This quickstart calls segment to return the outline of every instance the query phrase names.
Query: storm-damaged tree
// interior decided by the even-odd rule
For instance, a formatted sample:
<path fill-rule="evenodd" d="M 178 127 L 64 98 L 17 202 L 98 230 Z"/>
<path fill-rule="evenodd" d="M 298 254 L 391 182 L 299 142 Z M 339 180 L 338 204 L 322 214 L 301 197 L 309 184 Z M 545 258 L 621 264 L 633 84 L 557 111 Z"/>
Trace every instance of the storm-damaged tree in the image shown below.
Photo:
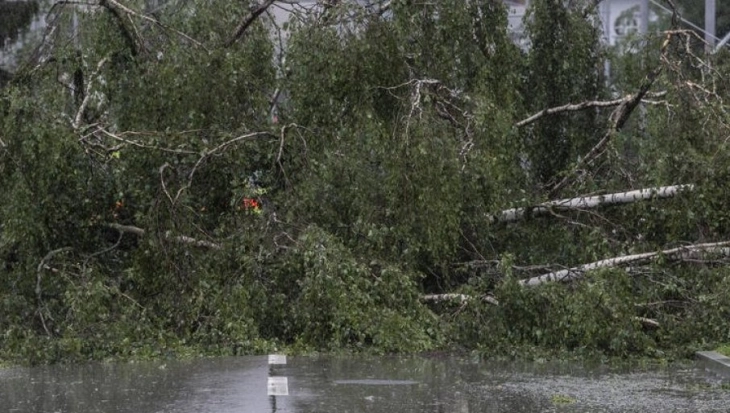
<path fill-rule="evenodd" d="M 330 2 L 317 8 L 277 1 L 217 3 L 168 1 L 153 11 L 141 3 L 105 0 L 93 5 L 55 4 L 45 40 L 10 83 L 0 101 L 0 219 L 0 330 L 0 356 L 36 361 L 76 358 L 137 357 L 191 350 L 220 354 L 260 351 L 283 344 L 298 349 L 374 349 L 380 351 L 414 351 L 449 345 L 505 351 L 520 345 L 650 354 L 653 349 L 719 338 L 717 330 L 688 335 L 702 317 L 721 320 L 725 295 L 706 292 L 722 286 L 724 254 L 729 221 L 726 210 L 727 124 L 722 55 L 706 57 L 685 46 L 700 39 L 675 27 L 646 40 L 643 64 L 633 64 L 637 56 L 616 57 L 615 70 L 632 67 L 609 86 L 602 77 L 606 52 L 600 42 L 594 2 L 532 2 L 526 42 L 514 44 L 508 31 L 507 10 L 502 1 L 378 2 Z M 561 279 L 565 267 L 572 280 L 568 285 L 528 281 Z M 277 17 L 284 8 L 290 12 L 286 26 Z M 718 246 L 712 251 L 687 244 Z M 644 122 L 635 122 L 643 106 Z"/>

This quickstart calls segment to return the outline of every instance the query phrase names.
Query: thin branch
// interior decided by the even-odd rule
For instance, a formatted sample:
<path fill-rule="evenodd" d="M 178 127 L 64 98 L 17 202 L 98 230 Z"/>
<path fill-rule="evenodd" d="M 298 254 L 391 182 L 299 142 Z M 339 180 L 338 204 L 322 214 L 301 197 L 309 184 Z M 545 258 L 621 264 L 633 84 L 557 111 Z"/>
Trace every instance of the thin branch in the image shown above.
<path fill-rule="evenodd" d="M 41 272 L 45 267 L 48 261 L 56 255 L 61 253 L 68 252 L 74 249 L 70 247 L 62 247 L 64 248 L 59 248 L 51 251 L 46 254 L 42 259 L 37 267 L 37 271 L 38 275 L 37 280 L 35 292 L 39 297 L 41 293 Z"/>
<path fill-rule="evenodd" d="M 111 251 L 117 248 L 121 243 L 123 236 L 124 232 L 118 230 L 119 235 L 117 240 L 115 244 L 110 247 L 104 249 L 96 252 L 88 256 L 84 261 L 82 265 L 82 272 L 85 272 L 88 262 L 93 258 Z"/>
<path fill-rule="evenodd" d="M 277 138 L 277 137 L 269 132 L 255 132 L 239 136 L 223 143 L 209 151 L 203 154 L 195 164 L 188 176 L 188 182 L 182 187 L 178 191 L 172 203 L 176 203 L 179 198 L 185 190 L 191 187 L 194 175 L 201 164 L 208 158 L 214 154 L 223 150 L 241 141 L 263 136 L 271 136 Z"/>
<path fill-rule="evenodd" d="M 587 101 L 577 104 L 567 104 L 562 106 L 546 109 L 536 113 L 525 119 L 516 123 L 515 127 L 522 127 L 535 121 L 547 115 L 571 111 L 577 111 L 594 107 L 612 107 L 626 102 L 629 97 L 622 98 L 609 101 Z"/>
<path fill-rule="evenodd" d="M 635 303 L 634 306 L 636 307 L 643 308 L 647 307 L 666 306 L 670 305 L 673 306 L 682 306 L 686 305 L 686 302 L 681 300 L 663 300 L 659 301 L 644 303 Z"/>
<path fill-rule="evenodd" d="M 166 148 L 157 146 L 144 144 L 134 140 L 124 138 L 124 136 L 128 134 L 135 135 L 141 135 L 144 133 L 129 131 L 114 134 L 103 127 L 98 127 L 92 134 L 96 132 L 100 132 L 109 137 L 115 140 L 140 148 L 158 150 L 163 152 L 188 155 L 200 153 L 199 152 L 188 150 Z"/>
<path fill-rule="evenodd" d="M 277 0 L 266 0 L 256 7 L 252 9 L 250 13 L 246 16 L 236 28 L 233 35 L 224 43 L 224 47 L 228 48 L 232 46 L 245 32 L 250 25 Z"/>
<path fill-rule="evenodd" d="M 194 245 L 192 246 L 209 248 L 218 250 L 222 249 L 222 245 L 210 241 L 202 240 L 183 235 L 174 235 L 169 231 L 165 233 L 165 238 L 181 244 Z M 107 226 L 120 232 L 121 233 L 128 233 L 136 235 L 140 237 L 144 236 L 146 232 L 144 229 L 130 225 L 124 225 L 113 223 L 109 223 Z"/>
<path fill-rule="evenodd" d="M 44 330 L 48 336 L 52 335 L 46 324 L 42 308 L 43 304 L 42 293 L 42 286 L 41 288 L 43 270 L 48 267 L 47 262 L 51 260 L 55 255 L 74 250 L 70 247 L 62 247 L 48 252 L 41 260 L 37 267 L 37 275 L 35 291 L 37 303 L 37 311 Z"/>
<path fill-rule="evenodd" d="M 281 128 L 280 137 L 280 143 L 276 159 L 276 163 L 284 178 L 288 187 L 290 184 L 289 180 L 285 169 L 281 160 L 282 158 L 285 142 L 285 136 L 287 128 L 291 126 L 295 126 L 295 124 L 289 124 L 291 125 L 286 125 Z"/>
<path fill-rule="evenodd" d="M 578 111 L 590 108 L 599 107 L 614 107 L 626 102 L 632 97 L 630 95 L 622 98 L 608 101 L 587 101 L 576 104 L 568 104 L 556 107 L 545 109 L 532 115 L 531 116 L 516 123 L 515 126 L 519 128 L 534 122 L 539 119 L 547 115 L 566 112 Z M 659 93 L 651 94 L 651 97 L 660 97 L 666 95 L 666 91 Z M 655 104 L 654 101 L 643 100 L 644 103 Z"/>
<path fill-rule="evenodd" d="M 159 172 L 162 189 L 171 204 L 175 203 L 167 188 L 167 186 L 164 177 L 164 171 L 169 167 L 170 167 L 169 163 L 165 162 L 159 169 L 158 172 Z"/>
<path fill-rule="evenodd" d="M 135 11 L 123 5 L 115 0 L 105 0 L 101 3 L 108 3 L 128 14 L 137 17 L 152 23 L 157 26 L 165 30 L 170 31 L 191 42 L 196 46 L 208 51 L 208 49 L 200 42 L 194 39 L 188 35 L 178 30 L 169 27 L 163 24 L 158 20 L 141 13 Z"/>

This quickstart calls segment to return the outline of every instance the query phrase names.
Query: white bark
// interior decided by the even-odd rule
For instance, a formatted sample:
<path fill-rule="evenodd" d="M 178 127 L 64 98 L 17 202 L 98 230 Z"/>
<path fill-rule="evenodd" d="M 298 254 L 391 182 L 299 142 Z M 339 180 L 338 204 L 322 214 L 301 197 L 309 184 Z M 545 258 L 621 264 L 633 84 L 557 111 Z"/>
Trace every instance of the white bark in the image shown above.
<path fill-rule="evenodd" d="M 104 57 L 98 62 L 95 70 L 91 76 L 87 81 L 86 89 L 83 91 L 76 91 L 76 93 L 84 93 L 84 97 L 74 118 L 72 122 L 72 126 L 76 131 L 81 127 L 81 123 L 83 119 L 84 114 L 87 108 L 91 98 L 92 94 L 92 87 L 94 83 L 97 79 L 102 68 L 106 63 L 109 59 L 109 57 Z"/>
<path fill-rule="evenodd" d="M 470 295 L 454 293 L 446 293 L 444 294 L 430 294 L 422 296 L 422 301 L 431 301 L 435 302 L 444 301 L 454 301 L 463 302 L 472 300 L 476 297 Z M 499 305 L 498 300 L 492 296 L 488 295 L 477 297 L 493 305 Z"/>
<path fill-rule="evenodd" d="M 639 317 L 637 316 L 633 318 L 643 324 L 646 327 L 655 329 L 660 327 L 660 323 L 656 320 L 644 317 Z"/>
<path fill-rule="evenodd" d="M 599 107 L 603 108 L 608 107 L 613 107 L 629 101 L 633 95 L 629 95 L 622 98 L 608 101 L 586 101 L 576 104 L 568 104 L 556 107 L 548 108 L 534 114 L 527 118 L 516 123 L 515 126 L 519 128 L 534 122 L 539 119 L 545 116 L 560 113 L 578 111 L 585 109 Z M 646 96 L 659 97 L 666 95 L 666 91 L 655 93 L 647 93 Z M 643 103 L 656 103 L 654 102 L 641 99 Z"/>
<path fill-rule="evenodd" d="M 474 297 L 467 295 L 463 294 L 451 293 L 447 293 L 445 294 L 431 294 L 425 295 L 421 298 L 425 301 L 433 301 L 437 302 L 442 301 L 458 301 L 463 302 L 471 299 Z"/>
<path fill-rule="evenodd" d="M 531 287 L 550 282 L 568 282 L 582 277 L 586 272 L 594 269 L 616 267 L 627 264 L 646 263 L 661 255 L 671 260 L 679 260 L 696 258 L 705 253 L 713 253 L 726 256 L 730 256 L 730 241 L 721 242 L 698 244 L 686 246 L 655 252 L 651 252 L 610 258 L 582 265 L 568 269 L 545 274 L 520 281 L 523 286 Z"/>
<path fill-rule="evenodd" d="M 209 248 L 214 249 L 219 249 L 223 248 L 218 244 L 210 241 L 196 239 L 188 236 L 182 235 L 177 236 L 173 235 L 168 231 L 166 233 L 166 237 L 175 241 L 179 243 L 193 245 L 193 246 Z"/>
<path fill-rule="evenodd" d="M 507 209 L 489 217 L 491 222 L 513 222 L 524 218 L 526 214 L 535 215 L 545 214 L 554 211 L 577 209 L 588 209 L 602 206 L 629 203 L 654 198 L 665 198 L 672 197 L 681 191 L 691 191 L 696 187 L 690 183 L 684 185 L 678 185 L 647 188 L 618 193 L 609 194 L 594 196 L 572 198 L 549 201 L 533 207 Z"/>

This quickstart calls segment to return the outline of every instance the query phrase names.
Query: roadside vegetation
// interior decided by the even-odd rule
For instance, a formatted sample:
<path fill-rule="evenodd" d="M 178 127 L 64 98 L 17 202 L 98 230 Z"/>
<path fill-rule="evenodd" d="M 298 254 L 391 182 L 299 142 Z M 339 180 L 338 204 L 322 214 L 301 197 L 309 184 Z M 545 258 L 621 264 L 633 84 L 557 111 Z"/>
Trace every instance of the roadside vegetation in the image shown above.
<path fill-rule="evenodd" d="M 728 344 L 722 344 L 714 351 L 716 351 L 721 354 L 726 356 L 730 357 L 730 345 Z"/>
<path fill-rule="evenodd" d="M 272 350 L 406 352 L 445 350 L 475 351 L 489 357 L 527 357 L 538 354 L 664 358 L 683 357 L 730 340 L 730 79 L 729 53 L 706 54 L 703 39 L 680 25 L 676 15 L 658 23 L 658 31 L 644 38 L 627 39 L 620 52 L 603 46 L 595 1 L 534 1 L 530 9 L 524 39 L 510 38 L 504 4 L 498 0 L 382 1 L 365 8 L 346 0 L 311 9 L 297 8 L 288 24 L 277 23 L 272 14 L 285 3 L 276 1 L 170 1 L 152 11 L 139 1 L 106 0 L 90 6 L 58 2 L 49 13 L 47 34 L 0 90 L 0 350 L 0 360 L 29 364 L 104 359 L 250 354 Z"/>

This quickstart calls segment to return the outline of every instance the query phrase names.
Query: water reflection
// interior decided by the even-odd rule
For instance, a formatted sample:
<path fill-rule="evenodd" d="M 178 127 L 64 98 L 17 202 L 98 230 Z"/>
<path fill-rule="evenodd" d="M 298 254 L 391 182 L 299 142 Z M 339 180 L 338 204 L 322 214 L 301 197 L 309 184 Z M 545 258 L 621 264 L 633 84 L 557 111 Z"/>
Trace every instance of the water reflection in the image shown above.
<path fill-rule="evenodd" d="M 79 413 L 98 412 L 175 413 L 281 412 L 311 413 L 320 412 L 425 412 L 430 413 L 505 412 L 649 412 L 660 411 L 683 412 L 726 412 L 730 401 L 730 393 L 711 381 L 704 372 L 691 366 L 665 368 L 619 369 L 571 364 L 536 364 L 478 362 L 469 358 L 368 357 L 290 357 L 286 365 L 270 366 L 264 356 L 186 361 L 121 364 L 97 364 L 0 370 L 0 411 Z M 268 376 L 288 377 L 288 396 L 267 396 Z"/>

